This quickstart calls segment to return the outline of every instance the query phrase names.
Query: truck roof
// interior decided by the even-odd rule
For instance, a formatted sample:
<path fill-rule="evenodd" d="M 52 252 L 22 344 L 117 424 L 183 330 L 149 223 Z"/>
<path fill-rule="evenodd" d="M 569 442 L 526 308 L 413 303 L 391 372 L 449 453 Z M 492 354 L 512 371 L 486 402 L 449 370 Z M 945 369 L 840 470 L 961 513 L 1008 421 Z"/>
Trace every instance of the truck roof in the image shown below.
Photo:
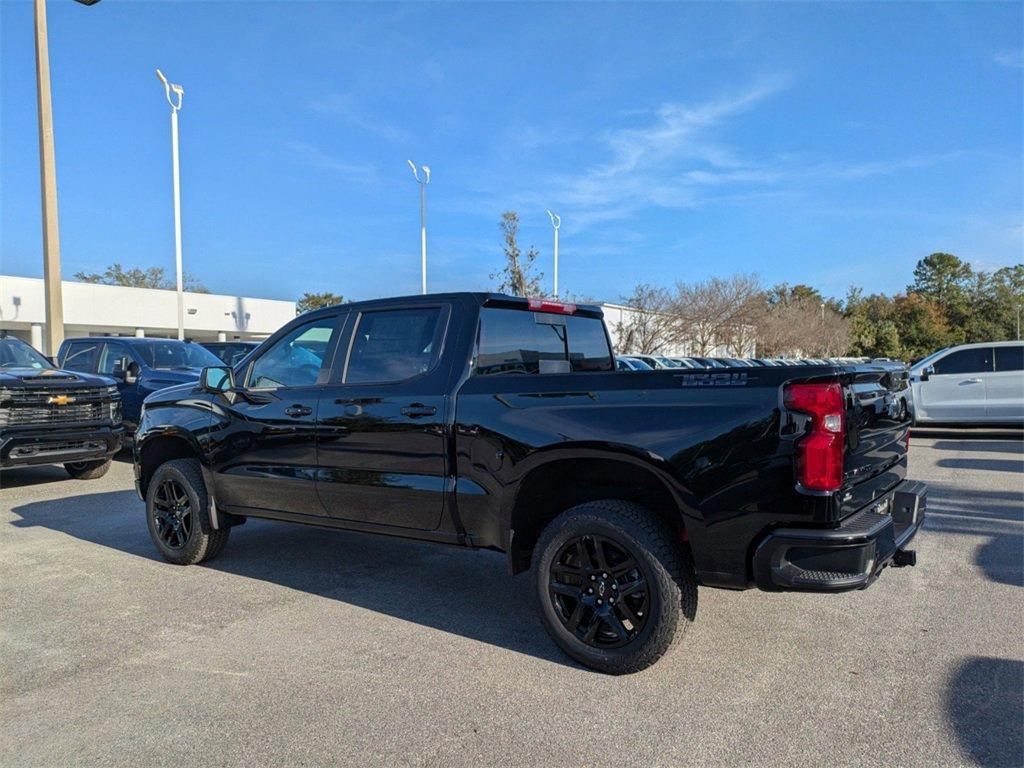
<path fill-rule="evenodd" d="M 575 313 L 587 316 L 602 318 L 604 313 L 598 305 L 570 302 L 561 302 L 556 299 L 541 298 L 533 299 L 492 292 L 444 292 L 380 298 L 323 307 L 303 314 L 313 317 L 320 313 L 339 307 L 358 310 L 396 304 L 405 304 L 410 305 L 434 303 L 438 301 L 464 300 L 468 299 L 480 305 L 498 306 L 528 309 L 531 302 L 542 302 L 553 307 L 562 306 L 570 306 L 575 308 Z"/>

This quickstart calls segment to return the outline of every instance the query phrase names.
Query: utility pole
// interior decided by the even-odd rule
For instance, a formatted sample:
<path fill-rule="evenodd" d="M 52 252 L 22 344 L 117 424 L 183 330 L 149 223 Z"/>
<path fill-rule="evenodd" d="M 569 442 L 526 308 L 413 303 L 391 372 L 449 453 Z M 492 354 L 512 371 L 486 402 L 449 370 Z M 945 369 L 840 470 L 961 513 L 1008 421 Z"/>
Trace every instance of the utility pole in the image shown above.
<path fill-rule="evenodd" d="M 554 232 L 554 253 L 553 276 L 553 296 L 558 299 L 558 265 L 559 243 L 559 230 L 561 221 L 560 216 L 549 210 L 547 212 L 550 218 Z"/>
<path fill-rule="evenodd" d="M 415 180 L 420 188 L 420 213 L 421 235 L 421 294 L 427 294 L 427 249 L 425 216 L 426 196 L 426 187 L 430 180 L 430 168 L 427 166 L 421 166 L 424 176 L 421 181 L 416 165 L 410 160 L 406 160 L 411 169 Z"/>
<path fill-rule="evenodd" d="M 179 152 L 178 133 L 178 113 L 181 109 L 184 91 L 181 85 L 170 83 L 163 74 L 160 69 L 156 69 L 157 76 L 164 86 L 166 97 L 171 109 L 172 160 L 173 170 L 174 221 L 175 239 L 177 310 L 178 340 L 184 340 L 183 266 L 182 260 L 180 194 Z"/>
<path fill-rule="evenodd" d="M 55 154 L 46 9 L 45 0 L 34 0 L 34 19 L 40 166 L 44 267 L 44 295 L 45 319 L 44 353 L 55 357 L 64 337 L 61 266 Z M 77 0 L 81 5 L 93 5 L 100 0 Z"/>
<path fill-rule="evenodd" d="M 43 353 L 55 357 L 64 337 L 61 268 L 55 158 L 46 12 L 45 0 L 35 0 L 35 43 L 41 180 L 44 265 L 44 299 L 46 320 Z"/>

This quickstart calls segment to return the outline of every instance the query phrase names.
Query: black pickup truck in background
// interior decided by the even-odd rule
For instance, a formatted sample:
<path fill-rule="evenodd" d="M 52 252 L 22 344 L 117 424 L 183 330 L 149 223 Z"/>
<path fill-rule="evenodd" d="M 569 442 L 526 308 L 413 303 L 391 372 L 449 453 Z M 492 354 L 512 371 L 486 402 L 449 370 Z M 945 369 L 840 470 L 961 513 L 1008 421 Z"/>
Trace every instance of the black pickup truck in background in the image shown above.
<path fill-rule="evenodd" d="M 444 294 L 370 301 L 317 310 L 286 325 L 235 368 L 206 368 L 199 382 L 157 392 L 146 399 L 134 449 L 137 484 L 153 540 L 166 560 L 186 565 L 213 557 L 224 547 L 232 527 L 253 516 L 505 551 L 512 574 L 530 569 L 543 624 L 559 647 L 585 665 L 611 673 L 636 672 L 657 660 L 678 640 L 696 612 L 698 586 L 832 592 L 866 587 L 888 566 L 915 564 L 908 542 L 924 520 L 925 486 L 905 479 L 912 407 L 905 402 L 906 374 L 899 366 L 811 365 L 618 373 L 599 308 L 489 294 Z"/>
<path fill-rule="evenodd" d="M 12 337 L 0 336 L 0 467 L 7 468 L 18 466 L 61 463 L 73 478 L 94 479 L 105 474 L 122 443 L 121 399 L 114 381 L 103 377 L 58 369 L 45 357 L 25 342 Z"/>

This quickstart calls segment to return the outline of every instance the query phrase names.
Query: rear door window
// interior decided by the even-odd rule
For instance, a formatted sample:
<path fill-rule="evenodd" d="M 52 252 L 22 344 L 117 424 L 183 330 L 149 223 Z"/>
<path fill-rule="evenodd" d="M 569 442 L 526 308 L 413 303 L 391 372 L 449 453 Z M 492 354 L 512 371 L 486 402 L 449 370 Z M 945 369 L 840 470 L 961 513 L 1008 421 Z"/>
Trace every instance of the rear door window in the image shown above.
<path fill-rule="evenodd" d="M 992 349 L 987 347 L 966 349 L 954 352 L 938 360 L 934 365 L 936 374 L 963 374 L 992 372 L 993 368 L 992 359 Z"/>
<path fill-rule="evenodd" d="M 91 341 L 70 342 L 61 367 L 67 370 L 82 372 L 93 372 L 100 343 Z"/>
<path fill-rule="evenodd" d="M 1024 345 L 1016 346 L 1003 346 L 994 348 L 995 356 L 995 370 L 998 372 L 1015 371 L 1024 371 Z"/>
<path fill-rule="evenodd" d="M 361 313 L 351 344 L 351 348 L 345 374 L 345 383 L 385 383 L 402 381 L 427 372 L 436 360 L 440 344 L 442 311 L 439 306 L 405 309 L 373 311 Z"/>

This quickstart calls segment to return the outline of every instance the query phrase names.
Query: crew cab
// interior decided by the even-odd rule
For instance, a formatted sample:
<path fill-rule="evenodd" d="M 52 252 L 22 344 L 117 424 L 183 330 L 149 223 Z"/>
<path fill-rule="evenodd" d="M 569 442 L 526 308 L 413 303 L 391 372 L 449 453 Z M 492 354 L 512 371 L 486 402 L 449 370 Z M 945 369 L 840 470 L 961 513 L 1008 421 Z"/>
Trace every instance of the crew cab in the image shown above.
<path fill-rule="evenodd" d="M 72 477 L 80 479 L 97 479 L 108 471 L 113 457 L 121 448 L 123 434 L 120 397 L 113 381 L 102 377 L 57 369 L 48 359 L 22 340 L 0 334 L 0 467 L 7 468 L 30 465 L 62 464 Z"/>
<path fill-rule="evenodd" d="M 174 339 L 93 336 L 65 339 L 58 351 L 58 364 L 70 371 L 98 374 L 114 379 L 122 399 L 124 425 L 129 435 L 136 430 L 145 397 L 151 393 L 167 387 L 187 382 L 196 382 L 203 367 L 221 365 L 222 361 L 211 352 L 196 343 Z"/>
<path fill-rule="evenodd" d="M 1024 341 L 1004 341 L 966 344 L 940 350 L 914 364 L 910 369 L 917 423 L 925 424 L 1010 425 L 1019 426 L 1024 423 Z"/>
<path fill-rule="evenodd" d="M 290 322 L 236 367 L 208 367 L 199 379 L 147 397 L 134 448 L 137 487 L 156 549 L 171 563 L 193 564 L 216 556 L 234 528 L 252 516 L 503 551 L 513 574 L 529 569 L 543 624 L 557 645 L 581 663 L 609 673 L 633 672 L 652 664 L 678 640 L 696 613 L 698 586 L 835 592 L 866 587 L 889 565 L 913 565 L 917 556 L 907 546 L 923 522 L 927 488 L 906 478 L 911 413 L 896 400 L 906 388 L 905 372 L 873 365 L 819 365 L 616 372 L 608 334 L 598 307 L 491 294 L 460 293 L 377 300 L 316 310 Z"/>

